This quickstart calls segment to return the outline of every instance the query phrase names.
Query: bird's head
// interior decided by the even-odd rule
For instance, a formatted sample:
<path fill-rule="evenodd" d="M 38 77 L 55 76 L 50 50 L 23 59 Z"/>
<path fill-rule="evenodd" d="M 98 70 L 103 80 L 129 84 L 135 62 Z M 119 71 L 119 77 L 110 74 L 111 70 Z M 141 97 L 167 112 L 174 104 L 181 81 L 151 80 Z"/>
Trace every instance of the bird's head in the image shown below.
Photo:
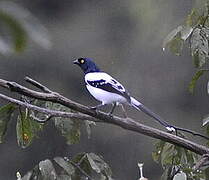
<path fill-rule="evenodd" d="M 93 61 L 89 58 L 79 58 L 74 61 L 72 62 L 77 65 L 83 70 L 85 74 L 91 72 L 100 72 L 100 70 Z"/>

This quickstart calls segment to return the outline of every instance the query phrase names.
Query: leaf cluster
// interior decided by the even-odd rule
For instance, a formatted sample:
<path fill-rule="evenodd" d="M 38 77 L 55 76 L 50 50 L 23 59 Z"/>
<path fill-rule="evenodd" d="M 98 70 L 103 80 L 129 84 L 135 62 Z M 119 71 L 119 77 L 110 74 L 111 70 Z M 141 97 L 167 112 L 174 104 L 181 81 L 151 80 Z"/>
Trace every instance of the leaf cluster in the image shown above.
<path fill-rule="evenodd" d="M 196 154 L 190 151 L 178 146 L 159 140 L 155 145 L 155 149 L 152 154 L 153 160 L 156 162 L 161 164 L 164 170 L 161 180 L 174 180 L 172 179 L 179 180 L 193 179 L 198 180 L 207 179 L 209 170 L 208 166 L 203 169 L 205 170 L 201 170 L 195 171 L 192 167 L 198 162 L 199 156 Z"/>
<path fill-rule="evenodd" d="M 191 56 L 194 66 L 197 70 L 189 85 L 189 90 L 192 94 L 193 93 L 197 80 L 206 72 L 208 71 L 207 67 L 209 60 L 209 44 L 208 46 L 209 38 L 209 1 L 200 8 L 193 8 L 186 18 L 183 24 L 178 26 L 178 27 L 171 31 L 164 40 L 163 43 L 163 51 L 167 48 L 173 53 L 176 55 L 181 55 L 183 48 L 185 44 L 189 47 Z"/>
<path fill-rule="evenodd" d="M 79 143 L 81 135 L 82 127 L 86 127 L 86 130 L 88 138 L 90 138 L 92 125 L 95 125 L 95 123 L 90 121 L 84 122 L 86 121 L 81 121 L 77 119 L 70 118 L 50 117 L 47 116 L 27 109 L 28 108 L 18 108 L 12 104 L 8 104 L 1 107 L 0 108 L 0 143 L 2 143 L 7 131 L 8 125 L 13 113 L 16 111 L 18 113 L 17 118 L 16 129 L 18 145 L 22 147 L 23 148 L 28 147 L 33 142 L 34 138 L 37 138 L 38 136 L 39 131 L 43 130 L 44 126 L 48 124 L 46 123 L 49 118 L 52 119 L 55 126 L 66 139 L 67 144 L 74 144 Z M 67 112 L 71 112 L 73 111 L 69 109 L 59 104 L 49 102 L 45 102 L 36 100 L 33 103 L 33 104 L 50 109 L 63 111 Z"/>
<path fill-rule="evenodd" d="M 66 157 L 62 158 L 63 157 L 56 157 L 52 160 L 47 159 L 43 161 L 39 162 L 39 164 L 34 167 L 34 168 L 21 178 L 21 180 L 40 180 L 47 179 L 68 180 L 79 180 L 88 179 L 109 180 L 113 180 L 112 176 L 112 172 L 108 164 L 104 161 L 102 157 L 97 155 L 93 153 L 81 153 L 70 159 Z"/>

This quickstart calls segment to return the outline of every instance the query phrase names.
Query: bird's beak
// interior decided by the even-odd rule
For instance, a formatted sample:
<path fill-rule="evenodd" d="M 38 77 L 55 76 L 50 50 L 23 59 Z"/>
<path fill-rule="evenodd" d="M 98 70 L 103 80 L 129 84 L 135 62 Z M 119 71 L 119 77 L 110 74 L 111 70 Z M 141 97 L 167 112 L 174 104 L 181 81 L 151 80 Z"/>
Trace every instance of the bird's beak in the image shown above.
<path fill-rule="evenodd" d="M 80 64 L 78 60 L 77 59 L 73 61 L 73 64 L 75 64 L 79 65 Z"/>

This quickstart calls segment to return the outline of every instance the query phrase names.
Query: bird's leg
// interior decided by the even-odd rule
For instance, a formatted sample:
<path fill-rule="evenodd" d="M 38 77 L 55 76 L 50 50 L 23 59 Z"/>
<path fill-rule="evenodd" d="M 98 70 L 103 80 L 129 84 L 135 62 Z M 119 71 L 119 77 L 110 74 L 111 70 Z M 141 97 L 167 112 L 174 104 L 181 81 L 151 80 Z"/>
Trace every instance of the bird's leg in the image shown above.
<path fill-rule="evenodd" d="M 101 107 L 105 105 L 106 104 L 99 104 L 99 105 L 91 107 L 90 108 L 90 109 L 95 110 L 96 110 Z"/>
<path fill-rule="evenodd" d="M 125 118 L 129 117 L 127 115 L 127 113 L 123 105 L 124 104 L 120 104 L 121 107 L 123 112 L 124 118 Z"/>
<path fill-rule="evenodd" d="M 114 105 L 113 106 L 110 112 L 109 113 L 109 114 L 111 117 L 113 113 L 117 104 L 116 102 L 112 104 Z"/>

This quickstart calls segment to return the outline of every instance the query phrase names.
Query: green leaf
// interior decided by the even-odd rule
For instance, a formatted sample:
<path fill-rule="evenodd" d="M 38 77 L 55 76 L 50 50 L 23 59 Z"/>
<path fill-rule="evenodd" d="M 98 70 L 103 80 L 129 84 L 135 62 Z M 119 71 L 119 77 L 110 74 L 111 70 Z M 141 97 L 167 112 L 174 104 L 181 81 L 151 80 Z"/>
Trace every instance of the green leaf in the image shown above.
<path fill-rule="evenodd" d="M 84 171 L 90 176 L 91 176 L 92 170 L 87 158 L 87 154 L 89 153 L 80 153 L 78 154 L 74 157 L 72 161 L 77 164 L 79 164 L 79 167 Z M 78 169 L 76 169 L 75 177 L 81 177 L 81 175 L 82 175 Z"/>
<path fill-rule="evenodd" d="M 8 123 L 10 120 L 12 114 L 16 108 L 15 107 L 13 104 L 6 104 L 8 105 L 1 106 L 0 109 L 0 143 L 2 143 L 7 130 Z"/>
<path fill-rule="evenodd" d="M 206 70 L 200 70 L 196 72 L 191 81 L 189 84 L 189 92 L 193 94 L 194 90 L 194 89 L 196 85 L 197 80 L 203 75 L 205 71 L 208 71 Z"/>
<path fill-rule="evenodd" d="M 155 149 L 152 153 L 152 157 L 154 161 L 158 163 L 160 160 L 162 151 L 165 144 L 165 142 L 160 140 L 158 142 L 157 140 L 157 144 L 156 142 L 154 146 L 155 146 Z"/>
<path fill-rule="evenodd" d="M 191 13 L 187 16 L 186 21 L 186 25 L 192 27 L 196 26 L 198 23 L 199 18 L 199 14 L 196 9 L 192 9 Z"/>
<path fill-rule="evenodd" d="M 94 155 L 87 154 L 87 157 L 89 162 L 92 169 L 98 173 L 101 173 L 101 168 L 100 170 L 99 164 L 94 161 L 95 158 Z"/>
<path fill-rule="evenodd" d="M 20 147 L 25 148 L 31 144 L 34 137 L 37 137 L 37 132 L 41 130 L 42 130 L 43 126 L 42 124 L 35 121 L 30 117 L 30 112 L 27 108 L 25 111 L 20 111 L 20 114 L 18 115 L 16 128 L 17 134 L 17 140 Z"/>
<path fill-rule="evenodd" d="M 68 145 L 79 143 L 80 139 L 81 132 L 80 131 L 82 123 L 85 123 L 82 121 L 77 120 L 79 119 L 67 118 L 54 117 L 54 120 L 55 126 L 61 133 L 66 139 L 67 140 L 67 144 L 70 144 Z M 48 102 L 45 105 L 45 107 L 50 109 L 62 111 L 67 112 L 71 112 L 76 113 L 76 112 L 62 105 L 56 103 Z"/>
<path fill-rule="evenodd" d="M 172 180 L 171 174 L 172 172 L 172 168 L 174 167 L 170 166 L 166 168 L 163 173 L 161 177 L 161 180 Z"/>
<path fill-rule="evenodd" d="M 33 180 L 35 179 L 31 178 L 33 174 L 33 172 L 31 171 L 27 172 L 21 179 L 22 180 Z"/>
<path fill-rule="evenodd" d="M 66 138 L 67 142 L 67 144 L 74 144 L 79 143 L 80 139 L 80 130 L 81 124 L 79 120 L 68 119 L 64 119 L 56 118 L 55 121 L 55 125 L 60 131 L 62 135 Z"/>
<path fill-rule="evenodd" d="M 205 169 L 205 179 L 209 179 L 209 167 Z"/>
<path fill-rule="evenodd" d="M 43 180 L 55 180 L 57 179 L 57 175 L 53 165 L 51 161 L 47 159 L 45 160 L 40 162 L 39 165 L 39 169 L 41 173 L 42 177 Z"/>
<path fill-rule="evenodd" d="M 163 43 L 163 49 L 164 51 L 167 46 L 170 50 L 170 51 L 176 55 L 180 55 L 181 52 L 183 48 L 183 43 L 189 38 L 193 31 L 193 27 L 192 27 L 188 25 L 182 25 L 184 26 L 179 26 L 168 34 L 164 40 Z"/>
<path fill-rule="evenodd" d="M 96 123 L 95 122 L 86 120 L 84 123 L 85 123 L 86 127 L 87 135 L 89 139 L 91 136 L 91 129 L 93 125 L 96 126 Z"/>
<path fill-rule="evenodd" d="M 57 164 L 65 170 L 66 173 L 67 171 L 68 175 L 72 176 L 75 172 L 75 168 L 69 163 L 67 161 L 60 157 L 55 157 L 54 160 Z"/>
<path fill-rule="evenodd" d="M 174 145 L 173 145 L 169 143 L 165 143 L 165 144 L 162 151 L 161 156 L 161 162 L 162 166 L 164 166 L 169 165 L 173 163 L 173 158 L 177 153 L 177 152 Z"/>
<path fill-rule="evenodd" d="M 191 39 L 191 53 L 195 66 L 196 67 L 198 68 L 203 66 L 205 64 L 208 57 L 208 50 L 209 52 L 208 43 L 207 35 L 208 33 L 208 29 L 206 28 L 195 28 L 192 34 Z"/>
<path fill-rule="evenodd" d="M 57 179 L 55 180 L 71 180 L 71 177 L 67 175 L 61 175 L 57 176 Z"/>
<path fill-rule="evenodd" d="M 181 38 L 185 41 L 189 38 L 192 33 L 194 28 L 190 26 L 183 26 L 182 30 L 181 31 Z"/>
<path fill-rule="evenodd" d="M 171 31 L 166 37 L 163 42 L 163 50 L 165 50 L 165 48 L 172 42 L 170 41 L 174 41 L 172 40 L 176 38 L 176 37 L 181 31 L 183 27 L 182 26 L 178 26 L 178 27 Z"/>
<path fill-rule="evenodd" d="M 204 126 L 208 125 L 209 121 L 209 115 L 207 115 L 203 118 L 203 122 L 202 126 Z"/>
<path fill-rule="evenodd" d="M 7 55 L 16 52 L 20 52 L 24 50 L 26 46 L 26 42 L 29 38 L 30 39 L 37 43 L 44 48 L 50 49 L 51 45 L 50 39 L 47 31 L 45 28 L 29 11 L 13 2 L 9 1 L 3 1 L 1 2 L 0 3 L 0 21 L 1 25 L 0 44 L 0 53 Z"/>
<path fill-rule="evenodd" d="M 109 178 L 107 179 L 111 178 L 112 174 L 112 172 L 108 164 L 99 156 L 93 153 L 89 153 L 88 155 L 87 153 L 87 158 L 89 163 L 91 167 L 96 173 L 105 175 L 107 177 Z"/>
<path fill-rule="evenodd" d="M 80 153 L 82 154 L 78 154 L 74 159 L 73 162 L 77 163 L 75 164 L 80 164 L 80 166 L 87 174 L 91 176 L 93 170 L 98 176 L 99 174 L 100 178 L 100 179 L 105 178 L 105 180 L 112 180 L 112 172 L 109 166 L 103 159 L 103 158 L 93 153 Z"/>
<path fill-rule="evenodd" d="M 26 33 L 22 26 L 21 27 L 20 23 L 15 20 L 15 18 L 1 11 L 0 12 L 0 21 L 2 21 L 6 27 L 7 25 L 8 27 L 9 32 L 11 32 L 11 35 L 13 39 L 14 48 L 13 49 L 17 52 L 22 52 L 26 45 Z M 3 44 L 4 42 L 4 47 L 7 48 L 5 47 L 9 48 L 9 43 L 2 39 L 1 40 Z M 2 54 L 6 53 L 8 52 L 2 50 Z M 7 50 L 12 51 L 11 49 L 7 49 Z M 12 48 L 11 46 L 10 48 Z"/>
<path fill-rule="evenodd" d="M 173 53 L 178 56 L 179 56 L 183 48 L 183 44 L 184 42 L 182 38 L 181 39 L 181 35 L 179 32 L 167 45 L 172 53 Z"/>

